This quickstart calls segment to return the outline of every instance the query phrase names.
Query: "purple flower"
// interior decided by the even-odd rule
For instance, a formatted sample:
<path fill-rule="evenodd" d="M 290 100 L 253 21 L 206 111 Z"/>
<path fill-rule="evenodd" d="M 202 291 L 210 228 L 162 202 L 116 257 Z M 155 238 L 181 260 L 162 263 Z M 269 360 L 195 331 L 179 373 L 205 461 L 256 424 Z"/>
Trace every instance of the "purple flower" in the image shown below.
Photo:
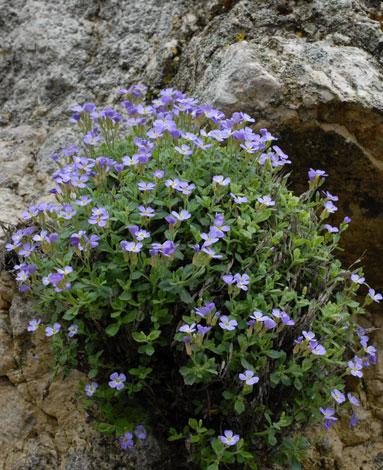
<path fill-rule="evenodd" d="M 186 324 L 180 327 L 179 330 L 180 331 L 185 333 L 189 333 L 190 334 L 196 331 L 195 328 L 196 323 L 192 323 L 190 326 Z"/>
<path fill-rule="evenodd" d="M 215 130 L 210 131 L 208 134 L 208 136 L 213 138 L 218 141 L 221 142 L 229 137 L 229 135 L 228 131 L 224 129 L 222 130 L 215 129 Z"/>
<path fill-rule="evenodd" d="M 124 434 L 125 435 L 120 437 L 120 441 L 121 447 L 122 449 L 131 448 L 134 446 L 133 435 L 129 432 L 127 432 Z"/>
<path fill-rule="evenodd" d="M 203 325 L 197 325 L 197 330 L 199 335 L 203 335 L 210 331 L 211 329 L 211 327 L 201 326 Z"/>
<path fill-rule="evenodd" d="M 230 285 L 234 283 L 235 281 L 234 276 L 229 274 L 222 276 L 223 281 L 227 284 Z"/>
<path fill-rule="evenodd" d="M 178 191 L 185 195 L 190 195 L 195 186 L 194 184 L 189 184 L 186 182 L 181 182 L 174 188 Z"/>
<path fill-rule="evenodd" d="M 77 212 L 78 211 L 74 210 L 72 206 L 68 204 L 65 204 L 62 209 L 59 213 L 60 216 L 67 220 L 69 220 L 74 217 L 74 216 Z"/>
<path fill-rule="evenodd" d="M 174 244 L 174 242 L 169 240 L 168 240 L 163 244 L 162 253 L 163 255 L 170 258 L 171 256 L 175 251 L 179 244 Z"/>
<path fill-rule="evenodd" d="M 315 355 L 324 355 L 326 354 L 326 350 L 323 346 L 319 344 L 315 341 L 310 341 L 311 352 Z"/>
<path fill-rule="evenodd" d="M 204 240 L 203 247 L 206 247 L 211 245 L 219 241 L 219 238 L 215 237 L 214 239 L 214 234 L 213 234 L 210 232 L 209 234 L 203 233 L 200 234 L 201 238 Z"/>
<path fill-rule="evenodd" d="M 276 326 L 276 322 L 274 320 L 267 316 L 264 316 L 263 319 L 264 327 L 266 330 L 274 328 Z"/>
<path fill-rule="evenodd" d="M 124 251 L 132 252 L 135 253 L 139 253 L 141 250 L 143 246 L 143 244 L 139 242 L 140 243 L 130 242 L 125 242 L 123 247 L 122 244 L 124 242 L 120 242 L 120 244 Z"/>
<path fill-rule="evenodd" d="M 27 328 L 28 331 L 36 331 L 38 328 L 41 322 L 41 319 L 33 319 L 29 322 L 29 326 Z"/>
<path fill-rule="evenodd" d="M 188 211 L 184 209 L 183 211 L 182 209 L 179 215 L 177 212 L 173 211 L 172 212 L 171 214 L 179 221 L 181 221 L 189 219 L 191 216 L 191 215 Z"/>
<path fill-rule="evenodd" d="M 57 271 L 59 274 L 63 274 L 65 276 L 72 272 L 73 272 L 73 268 L 71 266 L 67 266 L 62 269 L 57 269 Z"/>
<path fill-rule="evenodd" d="M 331 393 L 331 395 L 337 403 L 343 403 L 345 401 L 345 397 L 343 393 L 336 389 L 334 389 Z"/>
<path fill-rule="evenodd" d="M 23 282 L 27 280 L 29 276 L 29 273 L 27 271 L 21 270 L 18 274 L 16 278 L 17 281 L 19 281 Z"/>
<path fill-rule="evenodd" d="M 335 412 L 333 409 L 329 408 L 323 409 L 324 408 L 319 408 L 320 411 L 323 415 L 323 419 L 327 420 L 331 420 L 336 421 L 337 419 L 337 418 L 333 416 Z"/>
<path fill-rule="evenodd" d="M 95 136 L 94 137 L 93 132 L 89 132 L 84 138 L 84 143 L 86 143 L 88 145 L 93 146 L 97 145 L 98 141 L 102 138 L 99 136 Z"/>
<path fill-rule="evenodd" d="M 259 377 L 255 376 L 254 377 L 254 372 L 250 370 L 246 370 L 245 373 L 240 373 L 239 376 L 240 380 L 245 381 L 246 385 L 248 385 L 250 386 L 259 382 Z"/>
<path fill-rule="evenodd" d="M 115 388 L 118 390 L 122 390 L 120 389 L 124 388 L 124 381 L 126 381 L 126 377 L 123 373 L 119 374 L 117 372 L 113 372 L 110 377 L 111 381 L 108 383 L 111 388 Z"/>
<path fill-rule="evenodd" d="M 179 153 L 183 155 L 191 155 L 193 153 L 192 149 L 188 146 L 184 144 L 183 143 L 181 147 L 175 146 L 174 149 Z"/>
<path fill-rule="evenodd" d="M 225 444 L 229 446 L 232 446 L 236 444 L 240 438 L 239 435 L 233 435 L 233 431 L 229 430 L 225 430 L 223 435 L 218 436 L 219 439 Z"/>
<path fill-rule="evenodd" d="M 138 210 L 140 211 L 140 216 L 145 217 L 154 217 L 155 215 L 155 211 L 154 209 L 150 207 L 138 206 Z"/>
<path fill-rule="evenodd" d="M 272 201 L 270 197 L 269 196 L 266 196 L 262 197 L 258 197 L 258 202 L 266 206 L 273 206 L 275 205 L 275 201 Z"/>
<path fill-rule="evenodd" d="M 179 185 L 180 181 L 179 179 L 175 179 L 174 181 L 171 179 L 167 179 L 165 182 L 165 186 L 168 187 L 176 189 L 178 185 Z"/>
<path fill-rule="evenodd" d="M 315 170 L 311 168 L 310 169 L 308 173 L 309 179 L 311 181 L 313 181 L 317 176 L 319 177 L 321 176 L 326 177 L 329 175 L 324 172 L 326 171 L 320 170 Z"/>
<path fill-rule="evenodd" d="M 269 317 L 265 317 L 262 312 L 258 311 L 254 311 L 253 314 L 248 317 L 254 320 L 254 321 L 258 323 L 259 322 L 263 322 L 264 320 L 264 318 L 268 318 Z"/>
<path fill-rule="evenodd" d="M 282 311 L 280 315 L 281 320 L 283 324 L 288 325 L 290 326 L 295 324 L 294 320 L 290 319 L 289 315 L 286 312 Z"/>
<path fill-rule="evenodd" d="M 379 303 L 381 302 L 379 301 L 383 299 L 382 295 L 378 293 L 376 294 L 374 289 L 370 288 L 369 291 L 368 295 L 374 302 Z M 21 254 L 21 253 L 22 252 L 18 253 Z"/>
<path fill-rule="evenodd" d="M 224 177 L 223 175 L 215 175 L 217 176 L 213 176 L 213 181 L 221 186 L 225 186 L 229 184 L 231 180 L 229 177 L 225 178 Z"/>
<path fill-rule="evenodd" d="M 91 396 L 95 393 L 98 386 L 99 385 L 95 382 L 93 382 L 90 384 L 85 385 L 85 389 L 86 393 L 87 396 Z"/>
<path fill-rule="evenodd" d="M 340 231 L 339 230 L 337 227 L 334 227 L 329 224 L 325 224 L 325 228 L 330 232 L 332 233 L 336 233 Z"/>
<path fill-rule="evenodd" d="M 136 233 L 135 235 L 137 239 L 138 240 L 140 241 L 150 237 L 150 233 L 142 229 L 139 229 Z"/>
<path fill-rule="evenodd" d="M 123 163 L 128 166 L 132 166 L 138 164 L 139 162 L 138 156 L 136 155 L 131 156 L 133 157 L 128 156 L 124 156 L 122 159 Z"/>
<path fill-rule="evenodd" d="M 302 335 L 304 336 L 305 340 L 310 341 L 312 341 L 315 337 L 315 333 L 311 332 L 312 331 L 306 332 L 307 331 L 302 331 Z"/>
<path fill-rule="evenodd" d="M 350 369 L 351 374 L 354 376 L 361 377 L 363 376 L 363 372 L 360 370 L 363 368 L 363 364 L 361 359 L 359 357 L 355 356 L 354 358 L 354 362 L 350 361 L 349 360 L 348 365 Z"/>
<path fill-rule="evenodd" d="M 365 280 L 365 278 L 363 277 L 358 277 L 360 276 L 356 274 L 352 274 L 351 277 L 352 282 L 354 283 L 363 284 Z"/>
<path fill-rule="evenodd" d="M 355 412 L 356 411 L 354 411 L 350 420 L 349 425 L 350 429 L 352 426 L 356 426 L 356 425 L 358 422 L 358 418 Z"/>
<path fill-rule="evenodd" d="M 237 204 L 240 204 L 248 202 L 248 201 L 247 197 L 245 197 L 237 196 L 232 193 L 230 193 L 231 196 Z"/>
<path fill-rule="evenodd" d="M 138 186 L 139 190 L 144 191 L 150 191 L 156 187 L 156 185 L 155 183 L 140 181 L 138 184 Z"/>
<path fill-rule="evenodd" d="M 237 325 L 238 324 L 236 320 L 228 320 L 230 319 L 226 316 L 224 315 L 222 316 L 221 316 L 219 325 L 222 329 L 230 331 L 235 330 L 235 328 Z"/>
<path fill-rule="evenodd" d="M 209 257 L 210 258 L 219 259 L 223 258 L 223 256 L 218 254 L 212 249 L 209 247 L 206 248 L 204 245 L 202 248 L 202 251 L 206 253 Z"/>
<path fill-rule="evenodd" d="M 109 218 L 109 214 L 104 207 L 97 207 L 92 209 L 92 214 L 91 219 L 88 220 L 88 223 L 92 224 L 96 224 L 101 227 L 103 227 L 106 225 Z"/>
<path fill-rule="evenodd" d="M 61 326 L 58 322 L 54 323 L 53 327 L 46 327 L 45 332 L 46 332 L 46 336 L 49 337 L 58 333 L 59 333 Z"/>
<path fill-rule="evenodd" d="M 323 191 L 323 195 L 324 193 L 325 195 L 329 200 L 333 201 L 337 201 L 339 199 L 338 196 L 334 196 L 330 193 L 327 191 Z"/>
<path fill-rule="evenodd" d="M 344 223 L 349 224 L 351 221 L 351 217 L 350 219 L 347 215 L 344 219 Z"/>
<path fill-rule="evenodd" d="M 28 220 L 32 218 L 37 216 L 38 215 L 38 211 L 36 207 L 34 206 L 30 206 L 28 210 L 29 211 L 22 211 L 21 213 L 23 217 L 24 220 Z"/>
<path fill-rule="evenodd" d="M 164 171 L 159 170 L 155 170 L 153 174 L 154 174 L 155 177 L 160 179 L 164 177 Z"/>
<path fill-rule="evenodd" d="M 364 351 L 371 356 L 375 356 L 376 355 L 376 351 L 375 347 L 371 346 L 369 346 L 365 345 L 364 347 Z"/>
<path fill-rule="evenodd" d="M 76 324 L 71 325 L 68 329 L 69 333 L 68 334 L 69 337 L 73 337 L 76 333 L 77 335 L 78 329 L 78 325 Z"/>
<path fill-rule="evenodd" d="M 347 396 L 348 399 L 352 405 L 356 406 L 360 406 L 360 404 L 356 397 L 355 397 L 350 393 L 348 393 Z"/>
<path fill-rule="evenodd" d="M 177 221 L 177 219 L 173 217 L 169 216 L 167 217 L 165 217 L 165 219 L 169 224 L 170 225 L 174 225 Z"/>
<path fill-rule="evenodd" d="M 324 206 L 326 210 L 328 213 L 332 213 L 336 212 L 338 208 L 335 206 L 331 200 L 324 202 Z"/>
<path fill-rule="evenodd" d="M 32 246 L 28 243 L 24 244 L 23 244 L 22 248 L 19 252 L 18 254 L 25 257 L 29 257 L 31 254 L 35 249 L 35 248 L 32 244 Z"/>
<path fill-rule="evenodd" d="M 138 425 L 135 431 L 134 432 L 136 436 L 140 439 L 145 439 L 147 435 L 145 427 L 142 425 Z"/>

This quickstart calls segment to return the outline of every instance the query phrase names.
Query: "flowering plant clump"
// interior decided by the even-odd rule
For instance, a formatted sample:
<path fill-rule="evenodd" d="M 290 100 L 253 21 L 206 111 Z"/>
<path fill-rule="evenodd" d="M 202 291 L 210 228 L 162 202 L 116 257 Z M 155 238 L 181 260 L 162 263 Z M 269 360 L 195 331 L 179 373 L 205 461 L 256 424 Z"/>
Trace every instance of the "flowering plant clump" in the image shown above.
<path fill-rule="evenodd" d="M 140 101 L 146 88 L 138 85 L 119 92 L 123 97 L 121 113 L 111 108 L 98 110 L 92 102 L 73 108 L 72 121 L 82 133 L 81 146 L 69 146 L 51 157 L 58 163 L 53 191 L 57 202 L 32 206 L 22 214 L 29 227 L 18 231 L 6 247 L 22 259 L 15 268 L 21 291 L 38 298 L 38 311 L 48 314 L 48 325 L 35 317 L 27 328 L 32 333 L 40 328 L 52 344 L 56 357 L 54 374 L 78 367 L 88 375 L 88 383 L 80 384 L 84 402 L 97 416 L 97 430 L 114 435 L 123 449 L 129 449 L 150 432 L 160 435 L 167 433 L 170 441 L 186 439 L 187 447 L 174 449 L 175 458 L 203 470 L 217 470 L 222 462 L 225 468 L 256 469 L 273 460 L 297 469 L 308 443 L 303 431 L 308 423 L 322 422 L 326 430 L 342 417 L 351 418 L 350 425 L 356 425 L 358 401 L 347 387 L 346 376 L 363 377 L 364 368 L 375 362 L 375 351 L 365 331 L 352 322 L 352 315 L 364 313 L 364 306 L 383 298 L 366 283 L 361 270 L 351 273 L 333 256 L 341 234 L 348 226 L 348 217 L 336 229 L 324 222 L 336 209 L 336 196 L 318 191 L 327 175 L 323 170 L 309 169 L 309 190 L 298 198 L 287 187 L 283 167 L 291 162 L 265 128 L 256 133 L 250 126 L 255 120 L 243 113 L 234 113 L 231 117 L 169 88 L 147 106 Z M 369 289 L 363 306 L 354 301 L 358 288 Z"/>

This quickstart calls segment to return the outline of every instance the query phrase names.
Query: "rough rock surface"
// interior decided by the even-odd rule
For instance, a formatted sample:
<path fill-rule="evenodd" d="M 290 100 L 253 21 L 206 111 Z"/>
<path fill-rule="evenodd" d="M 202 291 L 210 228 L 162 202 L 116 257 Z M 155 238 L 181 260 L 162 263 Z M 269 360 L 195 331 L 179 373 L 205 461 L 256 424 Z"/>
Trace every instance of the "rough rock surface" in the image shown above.
<path fill-rule="evenodd" d="M 20 209 L 41 198 L 46 198 L 52 164 L 49 156 L 66 145 L 76 143 L 76 137 L 68 125 L 71 106 L 91 100 L 102 105 L 116 103 L 118 88 L 137 82 L 147 84 L 152 95 L 163 86 L 174 86 L 230 113 L 239 110 L 252 114 L 257 120 L 257 127 L 267 127 L 282 140 L 280 145 L 292 160 L 294 186 L 299 191 L 305 189 L 307 168 L 325 168 L 329 174 L 326 189 L 340 196 L 339 210 L 333 221 L 338 222 L 347 214 L 354 221 L 343 239 L 346 253 L 342 258 L 349 264 L 367 250 L 363 263 L 371 285 L 376 289 L 383 288 L 382 262 L 383 258 L 383 54 L 382 14 L 379 0 L 187 0 L 65 0 L 0 0 L 0 104 L 0 186 L 1 222 L 16 222 Z M 49 376 L 44 366 L 33 358 L 35 346 L 44 348 L 43 337 L 34 345 L 25 332 L 25 320 L 31 316 L 30 305 L 18 297 L 8 314 L 13 281 L 4 273 L 0 279 L 0 405 L 0 469 L 129 468 L 130 463 L 111 443 L 94 436 L 83 412 L 74 400 L 64 400 L 59 397 L 75 395 L 77 374 L 51 385 L 47 398 L 42 399 Z M 379 470 L 383 468 L 382 429 L 383 382 L 382 355 L 380 350 L 378 363 L 359 391 L 367 410 L 360 415 L 362 426 L 349 432 L 346 424 L 337 437 L 333 431 L 320 441 L 306 468 Z M 382 317 L 377 314 L 367 319 L 365 324 L 383 328 Z M 101 462 L 103 444 L 114 450 L 110 462 Z M 375 345 L 383 344 L 383 329 L 375 333 Z M 153 459 L 159 458 L 158 444 L 151 442 Z"/>

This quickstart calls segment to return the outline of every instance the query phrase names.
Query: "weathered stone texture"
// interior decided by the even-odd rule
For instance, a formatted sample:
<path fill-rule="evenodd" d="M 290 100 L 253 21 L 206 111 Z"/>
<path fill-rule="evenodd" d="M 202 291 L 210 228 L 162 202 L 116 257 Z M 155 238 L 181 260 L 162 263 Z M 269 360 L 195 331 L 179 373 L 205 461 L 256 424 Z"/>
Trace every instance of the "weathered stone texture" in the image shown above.
<path fill-rule="evenodd" d="M 48 199 L 49 177 L 54 167 L 49 155 L 77 142 L 75 134 L 68 124 L 71 107 L 89 100 L 103 106 L 116 104 L 118 88 L 139 82 L 146 84 L 152 94 L 165 86 L 174 86 L 199 98 L 203 103 L 215 105 L 227 113 L 246 111 L 257 119 L 256 128 L 267 127 L 280 138 L 280 145 L 293 162 L 292 177 L 296 191 L 305 190 L 308 167 L 325 169 L 330 174 L 325 188 L 340 196 L 339 211 L 333 219 L 335 225 L 347 214 L 354 220 L 344 238 L 346 253 L 341 257 L 348 265 L 367 250 L 363 261 L 369 281 L 375 289 L 383 289 L 382 263 L 383 259 L 383 54 L 382 26 L 374 12 L 381 4 L 378 0 L 134 0 L 127 2 L 119 0 L 0 0 L 0 169 L 0 222 L 16 222 L 21 209 L 37 200 Z M 118 451 L 114 443 L 94 435 L 74 397 L 78 374 L 52 384 L 45 398 L 49 375 L 44 365 L 32 357 L 38 352 L 39 356 L 49 358 L 44 337 L 37 336 L 34 344 L 26 333 L 26 323 L 34 316 L 31 304 L 17 296 L 9 312 L 13 289 L 11 280 L 4 273 L 0 283 L 0 470 L 48 469 L 133 468 L 149 468 L 159 457 L 158 443 L 149 440 L 150 450 L 130 458 Z M 359 412 L 362 424 L 355 430 L 343 429 L 338 436 L 333 429 L 318 446 L 316 455 L 307 463 L 309 469 L 375 470 L 383 467 L 382 431 L 383 379 L 381 350 L 377 365 L 367 376 L 364 389 L 359 392 L 367 411 Z M 366 319 L 365 325 L 383 328 L 380 312 Z M 374 332 L 374 343 L 382 348 L 383 329 Z"/>

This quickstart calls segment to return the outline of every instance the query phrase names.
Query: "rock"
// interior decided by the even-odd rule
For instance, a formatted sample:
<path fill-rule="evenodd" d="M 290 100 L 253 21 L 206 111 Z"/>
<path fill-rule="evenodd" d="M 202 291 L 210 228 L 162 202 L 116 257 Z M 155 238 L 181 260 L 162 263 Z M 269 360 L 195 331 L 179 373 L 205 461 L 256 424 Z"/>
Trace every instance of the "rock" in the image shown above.
<path fill-rule="evenodd" d="M 269 127 L 293 162 L 292 177 L 297 193 L 306 189 L 307 171 L 310 167 L 325 169 L 329 174 L 326 189 L 340 196 L 339 209 L 331 224 L 338 224 L 346 214 L 353 219 L 343 243 L 346 251 L 341 260 L 349 265 L 366 251 L 363 261 L 369 284 L 378 290 L 383 288 L 383 225 L 382 220 L 383 180 L 383 39 L 381 24 L 369 10 L 381 7 L 379 0 L 302 0 L 274 1 L 168 0 L 96 1 L 0 0 L 1 69 L 0 98 L 2 109 L 0 116 L 0 186 L 1 222 L 17 223 L 21 209 L 37 201 L 48 200 L 51 183 L 46 175 L 56 168 L 49 156 L 76 140 L 69 124 L 70 108 L 85 101 L 114 106 L 118 101 L 118 89 L 140 81 L 149 86 L 150 95 L 166 86 L 174 86 L 199 98 L 202 103 L 219 106 L 229 115 L 235 111 L 245 111 L 257 118 L 256 128 Z M 43 363 L 34 359 L 37 349 L 42 358 L 50 359 L 44 332 L 32 336 L 26 332 L 28 321 L 37 315 L 30 300 L 17 294 L 7 315 L 14 290 L 0 279 L 0 376 L 0 419 L 3 424 L 0 437 L 0 465 L 6 470 L 48 469 L 127 468 L 149 468 L 161 459 L 158 441 L 148 441 L 148 449 L 130 458 L 111 441 L 92 434 L 83 413 L 63 398 L 74 396 L 78 375 L 53 385 L 46 399 L 42 399 L 49 375 Z M 377 366 L 366 373 L 367 393 L 361 393 L 363 405 L 369 407 L 361 431 L 344 429 L 344 438 L 331 430 L 328 446 L 321 446 L 309 468 L 376 470 L 382 462 L 381 416 L 383 374 L 380 350 Z M 372 314 L 366 321 L 370 327 L 383 328 L 381 317 Z M 383 333 L 377 330 L 373 335 L 373 344 L 382 344 Z M 85 437 L 76 441 L 76 433 Z"/>

